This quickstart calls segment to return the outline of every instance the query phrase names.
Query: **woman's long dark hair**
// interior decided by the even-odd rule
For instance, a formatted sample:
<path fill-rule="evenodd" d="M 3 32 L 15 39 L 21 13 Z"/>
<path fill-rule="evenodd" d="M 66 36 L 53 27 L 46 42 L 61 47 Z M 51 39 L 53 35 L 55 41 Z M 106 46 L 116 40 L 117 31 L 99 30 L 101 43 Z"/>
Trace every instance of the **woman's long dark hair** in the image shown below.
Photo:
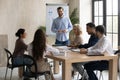
<path fill-rule="evenodd" d="M 35 60 L 38 60 L 40 57 L 42 60 L 43 56 L 43 55 L 46 50 L 46 37 L 44 32 L 40 29 L 38 29 L 35 33 L 34 38 L 32 44 L 33 45 L 32 54 Z"/>

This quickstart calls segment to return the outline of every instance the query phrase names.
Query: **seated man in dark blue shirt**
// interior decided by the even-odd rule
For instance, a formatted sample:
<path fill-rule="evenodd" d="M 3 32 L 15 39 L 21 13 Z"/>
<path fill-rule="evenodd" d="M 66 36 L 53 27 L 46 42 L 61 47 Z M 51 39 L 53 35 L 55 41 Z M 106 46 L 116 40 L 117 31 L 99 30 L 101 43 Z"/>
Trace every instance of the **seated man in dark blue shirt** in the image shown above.
<path fill-rule="evenodd" d="M 95 29 L 95 25 L 92 23 L 87 23 L 86 25 L 86 29 L 88 34 L 91 35 L 87 44 L 81 45 L 79 45 L 79 48 L 88 48 L 94 45 L 98 42 L 98 39 L 96 35 Z M 81 80 L 88 80 L 88 76 L 86 71 L 83 70 L 85 69 L 81 66 L 85 64 L 86 63 L 73 63 L 73 68 L 76 69 L 82 76 L 84 73 L 84 77 L 83 75 Z"/>
<path fill-rule="evenodd" d="M 88 48 L 94 45 L 95 45 L 98 40 L 98 39 L 95 34 L 96 34 L 95 31 L 95 25 L 92 23 L 88 23 L 87 22 L 86 27 L 87 32 L 90 36 L 88 43 L 81 45 L 83 44 L 79 45 L 79 48 Z"/>

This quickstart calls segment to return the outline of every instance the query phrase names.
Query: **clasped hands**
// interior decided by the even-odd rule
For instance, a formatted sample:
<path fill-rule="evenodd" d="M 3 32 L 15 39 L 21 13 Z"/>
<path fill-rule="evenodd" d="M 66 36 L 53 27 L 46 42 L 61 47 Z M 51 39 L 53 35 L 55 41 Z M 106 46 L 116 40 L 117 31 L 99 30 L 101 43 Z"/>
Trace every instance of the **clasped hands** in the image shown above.
<path fill-rule="evenodd" d="M 58 30 L 59 33 L 66 33 L 68 31 L 66 30 Z"/>
<path fill-rule="evenodd" d="M 80 50 L 81 55 L 82 54 L 86 54 L 88 51 L 88 49 L 82 48 Z"/>

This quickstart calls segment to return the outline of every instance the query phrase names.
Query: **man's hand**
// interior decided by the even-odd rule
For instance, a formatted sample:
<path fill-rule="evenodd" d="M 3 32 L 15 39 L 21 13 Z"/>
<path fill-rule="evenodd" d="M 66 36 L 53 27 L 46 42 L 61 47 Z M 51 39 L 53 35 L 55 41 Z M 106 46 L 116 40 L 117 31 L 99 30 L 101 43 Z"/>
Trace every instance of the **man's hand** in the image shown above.
<path fill-rule="evenodd" d="M 85 54 L 87 53 L 87 49 L 83 48 L 81 48 L 80 51 L 80 53 Z"/>
<path fill-rule="evenodd" d="M 68 31 L 66 30 L 58 30 L 59 33 L 66 33 Z"/>
<path fill-rule="evenodd" d="M 59 33 L 63 32 L 61 31 L 63 30 L 58 30 Z"/>
<path fill-rule="evenodd" d="M 64 33 L 68 32 L 66 30 L 62 30 L 63 34 Z"/>

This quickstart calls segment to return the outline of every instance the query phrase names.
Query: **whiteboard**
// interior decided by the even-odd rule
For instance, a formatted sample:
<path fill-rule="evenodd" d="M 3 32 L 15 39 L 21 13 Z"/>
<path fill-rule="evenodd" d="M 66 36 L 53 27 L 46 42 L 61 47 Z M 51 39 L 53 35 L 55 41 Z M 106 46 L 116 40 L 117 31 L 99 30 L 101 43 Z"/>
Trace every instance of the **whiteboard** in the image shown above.
<path fill-rule="evenodd" d="M 69 16 L 69 9 L 68 4 L 46 4 L 46 34 L 49 35 L 54 35 L 56 34 L 52 32 L 51 29 L 53 20 L 58 17 L 57 8 L 59 7 L 63 7 L 64 9 L 64 14 L 65 16 Z"/>

